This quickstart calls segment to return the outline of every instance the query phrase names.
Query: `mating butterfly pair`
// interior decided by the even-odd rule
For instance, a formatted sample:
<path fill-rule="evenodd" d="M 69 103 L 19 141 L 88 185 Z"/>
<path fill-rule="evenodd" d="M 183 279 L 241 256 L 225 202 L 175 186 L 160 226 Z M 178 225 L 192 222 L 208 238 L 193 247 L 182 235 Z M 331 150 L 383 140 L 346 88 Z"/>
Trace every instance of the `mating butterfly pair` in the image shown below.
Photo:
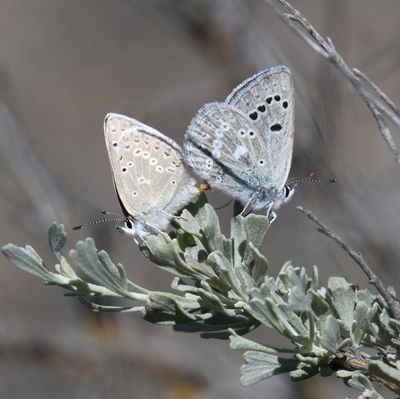
<path fill-rule="evenodd" d="M 266 208 L 271 221 L 276 217 L 275 212 L 283 202 L 287 201 L 293 192 L 293 188 L 285 185 L 290 169 L 293 147 L 294 125 L 294 99 L 293 86 L 290 70 L 283 65 L 264 70 L 251 77 L 235 88 L 225 101 L 207 104 L 201 108 L 190 124 L 185 137 L 183 151 L 174 141 L 152 128 L 134 119 L 119 114 L 107 114 L 105 121 L 105 137 L 117 195 L 126 218 L 120 230 L 142 241 L 148 234 L 165 230 L 174 214 L 197 197 L 199 191 L 192 173 L 207 181 L 214 188 L 220 189 L 232 197 L 239 200 L 247 207 L 255 209 Z"/>

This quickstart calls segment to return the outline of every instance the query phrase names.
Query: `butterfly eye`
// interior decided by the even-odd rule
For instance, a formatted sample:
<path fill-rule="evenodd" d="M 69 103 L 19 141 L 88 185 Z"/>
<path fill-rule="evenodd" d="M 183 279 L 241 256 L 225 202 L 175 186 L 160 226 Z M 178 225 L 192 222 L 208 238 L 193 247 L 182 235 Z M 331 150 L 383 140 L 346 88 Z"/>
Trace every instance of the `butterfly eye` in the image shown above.
<path fill-rule="evenodd" d="M 133 225 L 131 221 L 130 220 L 126 220 L 125 225 L 128 229 L 132 229 L 133 227 Z"/>
<path fill-rule="evenodd" d="M 284 186 L 285 198 L 288 198 L 292 190 L 291 189 L 289 186 L 286 185 Z"/>
<path fill-rule="evenodd" d="M 282 105 L 284 106 L 282 107 L 286 109 L 287 107 L 288 109 L 288 102 L 286 101 L 284 101 Z"/>

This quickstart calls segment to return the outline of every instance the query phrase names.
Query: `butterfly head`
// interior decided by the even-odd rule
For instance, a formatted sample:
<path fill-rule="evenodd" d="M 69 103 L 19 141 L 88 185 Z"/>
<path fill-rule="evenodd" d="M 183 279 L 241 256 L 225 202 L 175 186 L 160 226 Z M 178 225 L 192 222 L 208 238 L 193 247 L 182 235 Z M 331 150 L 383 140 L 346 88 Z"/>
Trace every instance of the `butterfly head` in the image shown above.
<path fill-rule="evenodd" d="M 252 207 L 255 209 L 269 208 L 274 210 L 278 210 L 282 204 L 286 203 L 290 200 L 295 190 L 295 186 L 287 184 L 280 189 L 275 187 L 271 187 L 265 188 L 259 190 L 257 195 L 252 203 Z"/>

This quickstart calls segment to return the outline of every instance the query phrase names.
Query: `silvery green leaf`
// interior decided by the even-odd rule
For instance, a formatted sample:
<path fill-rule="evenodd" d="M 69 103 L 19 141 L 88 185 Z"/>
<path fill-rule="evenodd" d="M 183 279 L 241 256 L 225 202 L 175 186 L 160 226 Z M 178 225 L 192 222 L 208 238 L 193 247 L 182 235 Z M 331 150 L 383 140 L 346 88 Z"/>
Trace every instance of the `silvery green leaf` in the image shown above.
<path fill-rule="evenodd" d="M 176 239 L 177 239 L 179 246 L 179 248 L 183 251 L 184 251 L 188 248 L 194 247 L 196 246 L 196 242 L 194 237 L 188 233 L 184 232 L 182 233 L 177 235 Z M 186 258 L 186 253 L 185 256 Z"/>
<path fill-rule="evenodd" d="M 331 277 L 328 281 L 328 286 L 331 292 L 333 303 L 338 314 L 346 330 L 350 332 L 352 327 L 353 321 L 353 317 L 355 301 L 355 296 L 353 287 L 343 278 L 339 277 Z"/>
<path fill-rule="evenodd" d="M 291 309 L 296 312 L 310 312 L 311 310 L 311 303 L 312 297 L 304 292 L 300 287 L 296 286 L 294 286 L 289 292 L 288 299 L 288 303 Z"/>
<path fill-rule="evenodd" d="M 298 351 L 294 349 L 288 349 L 269 346 L 259 344 L 251 340 L 244 338 L 231 329 L 230 331 L 232 335 L 230 337 L 230 345 L 231 349 L 236 350 L 240 349 L 248 351 L 247 350 L 263 352 L 271 354 L 275 354 L 277 355 L 283 353 L 287 353 L 296 354 Z"/>
<path fill-rule="evenodd" d="M 263 324 L 269 327 L 273 327 L 279 331 L 283 332 L 284 328 L 281 324 L 279 317 L 274 311 L 274 306 L 267 306 L 263 300 L 257 298 L 253 298 L 249 301 L 249 305 L 245 308 L 252 316 Z"/>
<path fill-rule="evenodd" d="M 365 289 L 363 290 L 357 290 L 355 295 L 355 299 L 357 303 L 364 302 L 368 307 L 371 306 L 375 299 L 375 297 L 369 290 Z"/>
<path fill-rule="evenodd" d="M 347 382 L 348 385 L 363 392 L 358 398 L 361 399 L 385 399 L 377 393 L 372 384 L 368 378 L 362 374 L 357 372 L 352 372 Z M 345 376 L 341 378 L 346 378 Z"/>
<path fill-rule="evenodd" d="M 277 306 L 281 312 L 283 319 L 282 321 L 287 322 L 288 326 L 289 324 L 291 329 L 287 328 L 288 332 L 292 334 L 292 338 L 299 342 L 303 344 L 308 343 L 310 333 L 303 323 L 302 319 L 296 313 L 292 311 L 289 305 L 285 303 L 281 303 L 277 305 Z M 295 331 L 294 335 L 291 331 Z"/>
<path fill-rule="evenodd" d="M 63 256 L 60 256 L 60 264 L 56 265 L 55 266 L 56 269 L 58 273 L 59 273 L 62 275 L 71 279 L 77 279 L 78 277 L 77 275 L 70 265 Z"/>
<path fill-rule="evenodd" d="M 308 283 L 304 268 L 294 268 L 291 264 L 285 263 L 283 270 L 282 269 L 277 277 L 281 280 L 286 290 L 284 291 L 288 292 L 296 286 L 300 291 L 306 292 L 307 287 Z"/>
<path fill-rule="evenodd" d="M 336 375 L 339 379 L 340 378 L 346 379 L 352 377 L 353 374 L 356 374 L 356 372 L 345 370 L 339 370 L 337 372 L 336 370 Z"/>
<path fill-rule="evenodd" d="M 178 276 L 194 276 L 201 277 L 201 274 L 196 273 L 183 258 L 183 254 L 176 239 L 171 239 L 167 234 L 159 234 L 158 236 L 152 235 L 148 236 L 146 240 L 151 250 L 149 254 L 150 260 L 164 270 Z"/>
<path fill-rule="evenodd" d="M 289 358 L 289 359 L 266 353 L 255 351 L 249 351 L 244 354 L 243 358 L 246 363 L 241 368 L 241 383 L 244 385 L 250 385 L 275 375 L 290 372 L 296 369 L 299 362 L 297 359 Z"/>
<path fill-rule="evenodd" d="M 205 204 L 205 206 L 199 210 L 199 212 L 196 218 L 201 228 L 201 230 L 204 235 L 203 244 L 206 239 L 207 250 L 210 252 L 217 250 L 222 250 L 222 236 L 220 228 L 219 221 L 218 217 L 214 209 L 209 204 Z"/>
<path fill-rule="evenodd" d="M 97 251 L 97 249 L 96 248 L 97 256 L 98 258 L 103 265 L 106 270 L 116 278 L 124 285 L 126 285 L 126 276 L 124 271 L 121 271 L 121 268 L 117 267 L 112 261 L 108 253 L 103 250 Z"/>
<path fill-rule="evenodd" d="M 256 284 L 253 278 L 250 274 L 247 268 L 243 266 L 244 267 L 239 267 L 234 270 L 235 273 L 239 281 L 242 288 L 242 298 L 243 298 L 247 301 L 248 297 L 245 293 L 250 291 L 250 290 L 256 286 Z"/>
<path fill-rule="evenodd" d="M 367 316 L 369 308 L 368 304 L 364 302 L 357 302 L 354 313 L 354 319 L 351 332 L 351 337 L 355 345 L 359 345 L 364 335 L 367 331 L 369 326 L 369 320 Z"/>
<path fill-rule="evenodd" d="M 275 285 L 277 290 L 283 294 L 287 294 L 287 288 L 284 282 L 280 277 L 286 275 L 287 271 L 289 268 L 293 268 L 293 264 L 292 261 L 288 261 L 286 262 L 285 262 L 280 271 L 276 279 Z"/>
<path fill-rule="evenodd" d="M 320 367 L 317 365 L 310 364 L 302 362 L 298 364 L 297 368 L 289 373 L 292 380 L 295 381 L 301 381 L 312 377 L 320 372 Z"/>
<path fill-rule="evenodd" d="M 295 340 L 299 338 L 299 335 L 295 328 L 293 327 L 282 310 L 279 306 L 284 304 L 277 305 L 269 298 L 265 298 L 264 301 L 254 298 L 250 300 L 248 307 L 246 305 L 246 309 L 251 315 L 262 323 L 268 326 L 272 326 L 278 331 L 290 339 Z"/>
<path fill-rule="evenodd" d="M 63 224 L 61 224 L 53 223 L 49 229 L 48 234 L 48 240 L 50 248 L 53 254 L 59 259 L 60 255 L 62 249 L 65 245 L 66 241 L 66 234 L 65 229 Z"/>
<path fill-rule="evenodd" d="M 235 316 L 235 314 L 234 310 L 230 309 L 224 305 L 224 304 L 219 297 L 215 294 L 204 289 L 199 289 L 198 292 L 198 296 L 199 294 L 206 307 L 214 310 L 222 314 L 225 314 L 229 316 Z"/>
<path fill-rule="evenodd" d="M 181 218 L 179 220 L 179 224 L 182 229 L 190 235 L 194 235 L 200 238 L 201 236 L 201 227 L 198 220 L 193 216 L 192 215 L 188 210 L 184 209 L 181 214 Z"/>
<path fill-rule="evenodd" d="M 196 320 L 196 317 L 185 309 L 186 306 L 190 305 L 191 310 L 198 308 L 199 304 L 195 301 L 190 301 L 182 297 L 179 297 L 175 295 L 164 293 L 153 293 L 148 296 L 143 316 L 144 319 L 153 323 L 169 324 L 182 323 L 187 323 Z"/>
<path fill-rule="evenodd" d="M 319 317 L 326 314 L 326 313 L 330 312 L 330 308 L 328 303 L 319 292 L 312 292 L 312 296 L 311 307 L 316 316 Z"/>
<path fill-rule="evenodd" d="M 219 271 L 219 274 L 223 276 L 225 280 L 236 294 L 241 298 L 244 297 L 243 287 L 242 289 L 241 283 L 232 267 L 232 265 L 223 255 L 220 251 L 215 251 L 208 256 L 207 260 L 207 264 L 211 266 L 215 271 Z"/>
<path fill-rule="evenodd" d="M 397 388 L 391 388 L 395 393 L 400 394 L 400 371 L 396 367 L 392 367 L 388 365 L 381 361 L 374 360 L 369 362 L 368 367 L 368 371 L 373 375 L 381 379 L 389 384 L 393 384 L 392 385 Z"/>
<path fill-rule="evenodd" d="M 222 250 L 223 254 L 228 261 L 232 263 L 233 261 L 233 244 L 232 239 L 228 239 L 224 237 L 222 239 Z"/>
<path fill-rule="evenodd" d="M 252 254 L 253 261 L 253 265 L 251 269 L 251 274 L 253 278 L 255 281 L 256 285 L 259 285 L 263 280 L 268 270 L 268 262 L 266 257 L 260 253 L 260 251 L 255 247 L 253 243 L 249 242 L 249 248 Z"/>
<path fill-rule="evenodd" d="M 78 241 L 74 250 L 70 250 L 70 257 L 74 262 L 86 275 L 90 277 L 98 284 L 122 296 L 130 297 L 131 293 L 127 291 L 126 281 L 121 280 L 120 271 L 112 262 L 107 253 L 103 251 L 98 252 L 93 240 L 94 239 L 88 238 L 83 241 Z"/>
<path fill-rule="evenodd" d="M 258 325 L 253 320 L 243 316 L 230 317 L 222 314 L 215 314 L 213 316 L 200 321 L 195 321 L 184 324 L 174 325 L 174 330 L 177 331 L 193 333 L 194 332 L 200 332 L 201 338 L 207 338 L 228 339 L 232 332 L 232 330 L 236 331 L 240 334 L 246 334 Z"/>
<path fill-rule="evenodd" d="M 246 249 L 246 233 L 244 228 L 245 220 L 241 215 L 231 219 L 231 237 L 233 244 L 233 263 L 234 267 L 241 267 L 242 264 L 242 260 L 244 257 Z"/>
<path fill-rule="evenodd" d="M 244 218 L 244 229 L 247 237 L 246 244 L 245 252 L 243 256 L 243 262 L 247 267 L 253 259 L 253 252 L 250 247 L 251 243 L 256 249 L 260 248 L 263 242 L 265 236 L 268 230 L 270 225 L 267 217 L 265 216 L 253 214 L 251 213 Z"/>
<path fill-rule="evenodd" d="M 317 291 L 319 287 L 319 278 L 318 269 L 314 264 L 312 271 L 311 284 L 311 288 L 315 291 Z"/>
<path fill-rule="evenodd" d="M 265 236 L 270 226 L 267 216 L 259 215 L 251 213 L 244 218 L 244 227 L 247 237 L 247 241 L 252 243 L 257 249 L 261 247 Z"/>
<path fill-rule="evenodd" d="M 52 281 L 54 275 L 45 267 L 43 262 L 39 255 L 34 251 L 32 247 L 28 246 L 24 248 L 17 246 L 13 244 L 6 244 L 2 249 L 3 254 L 14 263 L 17 267 L 38 277 L 46 281 Z"/>
<path fill-rule="evenodd" d="M 335 318 L 331 315 L 326 315 L 328 316 L 323 316 L 320 320 L 320 326 L 321 344 L 327 351 L 331 353 L 335 353 L 339 344 L 340 334 L 339 327 Z"/>
<path fill-rule="evenodd" d="M 263 281 L 261 285 L 257 288 L 256 287 L 250 290 L 250 296 L 255 299 L 259 299 L 263 302 L 265 298 L 270 298 L 270 300 L 277 304 L 284 303 L 282 296 L 276 291 L 275 282 L 274 278 L 265 276 Z"/>
<path fill-rule="evenodd" d="M 132 307 L 130 306 L 116 306 L 102 305 L 92 302 L 87 299 L 83 297 L 80 297 L 79 300 L 82 304 L 94 312 L 121 313 L 132 312 L 143 312 L 145 307 L 141 306 Z"/>
<path fill-rule="evenodd" d="M 390 322 L 391 320 L 385 308 L 378 314 L 379 321 L 381 325 L 384 329 L 388 335 L 392 336 L 394 333 L 394 331 L 391 326 L 392 323 Z"/>

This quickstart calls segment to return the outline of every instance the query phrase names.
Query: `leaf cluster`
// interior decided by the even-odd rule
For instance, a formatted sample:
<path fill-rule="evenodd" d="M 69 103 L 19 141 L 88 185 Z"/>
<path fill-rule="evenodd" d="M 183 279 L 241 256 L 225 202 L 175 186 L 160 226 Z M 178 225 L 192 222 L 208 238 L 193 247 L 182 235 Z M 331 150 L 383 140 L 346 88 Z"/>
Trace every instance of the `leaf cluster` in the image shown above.
<path fill-rule="evenodd" d="M 79 242 L 69 253 L 69 260 L 61 253 L 67 240 L 63 225 L 53 224 L 49 230 L 49 246 L 57 261 L 52 271 L 31 246 L 20 247 L 10 243 L 3 247 L 3 252 L 17 267 L 42 279 L 47 284 L 60 286 L 68 290 L 67 295 L 78 297 L 84 305 L 94 311 L 113 312 L 140 312 L 144 319 L 153 323 L 172 325 L 175 330 L 187 332 L 199 332 L 203 338 L 230 339 L 230 348 L 245 350 L 242 370 L 242 384 L 249 385 L 277 374 L 288 373 L 293 380 L 302 380 L 318 374 L 328 376 L 334 373 L 347 384 L 361 391 L 360 398 L 380 398 L 372 383 L 377 382 L 400 395 L 399 321 L 392 318 L 381 304 L 380 297 L 365 289 L 361 289 L 340 277 L 330 277 L 326 287 L 320 285 L 317 267 L 313 267 L 310 275 L 305 269 L 286 262 L 276 277 L 268 275 L 268 261 L 259 249 L 270 226 L 267 217 L 253 214 L 232 217 L 229 238 L 222 234 L 216 211 L 202 198 L 198 203 L 185 209 L 177 220 L 173 231 L 147 237 L 142 252 L 153 264 L 173 275 L 171 283 L 172 292 L 151 291 L 128 279 L 123 265 L 113 262 L 107 252 L 97 249 L 91 237 Z M 273 329 L 286 338 L 289 344 L 284 348 L 254 342 L 242 336 L 261 325 Z M 131 306 L 104 305 L 95 300 L 100 297 L 126 298 L 132 302 Z"/>

